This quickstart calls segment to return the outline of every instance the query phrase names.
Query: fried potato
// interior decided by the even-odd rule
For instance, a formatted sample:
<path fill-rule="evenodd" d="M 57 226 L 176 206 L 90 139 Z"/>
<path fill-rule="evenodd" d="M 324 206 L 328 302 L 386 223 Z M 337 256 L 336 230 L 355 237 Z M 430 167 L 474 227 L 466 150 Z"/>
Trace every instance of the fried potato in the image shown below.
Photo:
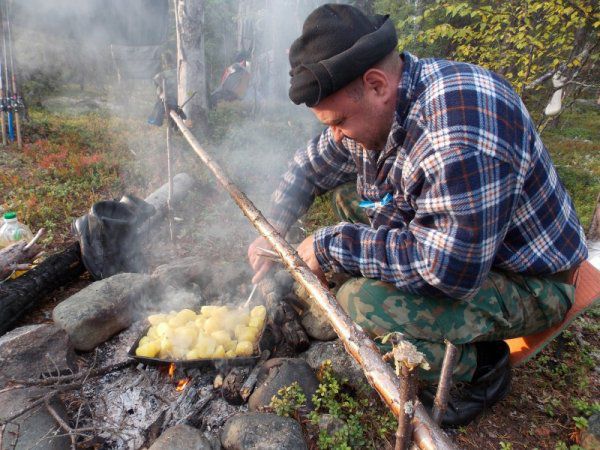
<path fill-rule="evenodd" d="M 151 324 L 146 335 L 139 342 L 136 352 L 139 356 L 156 357 L 174 359 L 229 358 L 239 356 L 249 356 L 253 354 L 261 331 L 264 326 L 266 318 L 266 308 L 261 305 L 251 308 L 233 308 L 226 306 L 206 305 L 201 308 L 199 315 L 190 309 L 150 315 L 147 320 Z"/>
<path fill-rule="evenodd" d="M 251 317 L 248 324 L 249 327 L 253 327 L 259 330 L 263 328 L 265 318 L 256 316 L 255 317 Z"/>
<path fill-rule="evenodd" d="M 137 356 L 151 358 L 155 357 L 161 349 L 160 343 L 156 341 L 150 341 L 140 346 L 139 345 L 135 352 Z"/>
<path fill-rule="evenodd" d="M 257 305 L 259 306 L 256 306 L 251 310 L 250 315 L 252 318 L 257 317 L 264 319 L 266 316 L 266 310 L 265 306 L 261 305 Z"/>
<path fill-rule="evenodd" d="M 184 326 L 175 329 L 173 333 L 173 346 L 176 348 L 180 348 L 187 349 L 193 346 L 198 336 L 198 332 L 196 328 L 192 326 Z"/>
<path fill-rule="evenodd" d="M 246 341 L 240 341 L 237 345 L 235 350 L 235 354 L 238 356 L 251 356 L 253 353 L 253 346 L 252 342 Z"/>
<path fill-rule="evenodd" d="M 154 326 L 167 321 L 169 317 L 168 316 L 167 314 L 155 314 L 154 315 L 150 315 L 147 319 L 150 324 Z"/>
<path fill-rule="evenodd" d="M 172 330 L 169 324 L 164 322 L 157 325 L 156 328 L 157 335 L 160 337 L 163 337 L 172 335 Z"/>
<path fill-rule="evenodd" d="M 223 346 L 224 345 L 218 345 L 215 350 L 212 357 L 215 358 L 224 358 L 225 356 L 225 350 Z"/>

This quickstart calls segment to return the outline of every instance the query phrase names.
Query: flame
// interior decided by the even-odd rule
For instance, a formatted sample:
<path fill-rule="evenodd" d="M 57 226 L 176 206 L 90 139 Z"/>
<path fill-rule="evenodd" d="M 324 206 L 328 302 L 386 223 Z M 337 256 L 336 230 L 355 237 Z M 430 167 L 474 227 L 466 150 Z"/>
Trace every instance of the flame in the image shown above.
<path fill-rule="evenodd" d="M 173 379 L 175 371 L 175 365 L 174 363 L 170 363 L 168 371 L 168 375 L 170 379 Z"/>
<path fill-rule="evenodd" d="M 190 378 L 185 378 L 183 379 L 182 379 L 177 382 L 176 391 L 179 392 L 183 391 L 189 382 L 190 380 Z"/>

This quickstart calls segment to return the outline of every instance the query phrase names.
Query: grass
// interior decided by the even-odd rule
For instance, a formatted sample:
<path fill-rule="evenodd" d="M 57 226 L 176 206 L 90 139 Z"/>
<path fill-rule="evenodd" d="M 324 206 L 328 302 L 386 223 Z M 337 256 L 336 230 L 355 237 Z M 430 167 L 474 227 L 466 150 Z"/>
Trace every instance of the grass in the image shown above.
<path fill-rule="evenodd" d="M 121 184 L 118 168 L 125 156 L 120 149 L 112 145 L 106 131 L 107 117 L 97 114 L 91 114 L 81 117 L 70 117 L 50 114 L 32 109 L 30 113 L 31 121 L 24 127 L 24 135 L 28 137 L 21 152 L 14 146 L 3 149 L 0 158 L 3 170 L 0 174 L 0 188 L 3 209 L 16 211 L 20 219 L 29 225 L 34 230 L 43 227 L 48 231 L 44 243 L 64 240 L 68 232 L 68 224 L 72 219 L 86 210 L 92 202 L 99 200 L 120 189 Z"/>
<path fill-rule="evenodd" d="M 549 150 L 562 181 L 573 199 L 580 220 L 585 230 L 589 228 L 600 189 L 600 110 L 576 106 L 573 110 L 565 112 L 560 118 L 559 125 L 555 128 L 550 128 L 543 134 L 543 139 Z"/>

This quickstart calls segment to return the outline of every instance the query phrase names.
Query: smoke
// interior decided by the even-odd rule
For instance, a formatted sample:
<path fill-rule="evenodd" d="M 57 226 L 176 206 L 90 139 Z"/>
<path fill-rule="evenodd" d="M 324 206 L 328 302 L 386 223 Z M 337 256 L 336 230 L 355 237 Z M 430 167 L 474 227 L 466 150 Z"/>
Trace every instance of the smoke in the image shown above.
<path fill-rule="evenodd" d="M 153 0 L 28 0 L 10 1 L 15 53 L 22 80 L 30 80 L 37 76 L 56 77 L 56 83 L 78 83 L 86 90 L 90 84 L 101 87 L 107 112 L 115 117 L 113 130 L 125 144 L 124 151 L 135 155 L 135 164 L 122 170 L 135 185 L 134 193 L 144 197 L 166 181 L 165 129 L 145 124 L 155 99 L 155 88 L 149 78 L 117 81 L 115 66 L 111 57 L 110 44 L 160 46 L 175 53 L 175 34 L 172 2 Z M 196 135 L 205 148 L 215 157 L 230 176 L 266 214 L 269 199 L 295 150 L 320 131 L 321 127 L 307 108 L 293 105 L 288 99 L 289 73 L 288 50 L 293 40 L 300 35 L 303 21 L 314 8 L 327 1 L 321 0 L 206 0 L 206 57 L 211 91 L 217 88 L 221 74 L 240 52 L 246 52 L 251 82 L 242 100 L 221 103 L 210 113 L 213 129 L 210 136 Z M 216 259 L 236 260 L 245 265 L 246 248 L 256 233 L 239 210 L 222 190 L 181 138 L 176 136 L 171 144 L 175 162 L 174 173 L 185 171 L 201 178 L 207 189 L 192 194 L 184 206 L 176 210 L 175 236 L 181 246 L 207 259 L 207 264 Z M 173 253 L 164 251 L 165 232 L 152 254 L 158 258 L 174 257 Z M 187 299 L 185 293 L 178 293 L 166 303 L 183 298 Z M 169 10 L 161 12 L 165 4 Z"/>

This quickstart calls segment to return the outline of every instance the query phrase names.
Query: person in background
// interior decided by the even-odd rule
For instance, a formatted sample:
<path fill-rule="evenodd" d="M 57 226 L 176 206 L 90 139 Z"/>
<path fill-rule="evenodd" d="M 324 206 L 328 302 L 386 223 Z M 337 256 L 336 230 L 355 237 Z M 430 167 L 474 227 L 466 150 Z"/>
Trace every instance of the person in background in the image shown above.
<path fill-rule="evenodd" d="M 424 353 L 432 369 L 420 376 L 431 383 L 418 394 L 425 405 L 431 405 L 447 339 L 459 347 L 453 389 L 443 425 L 464 425 L 507 394 L 510 383 L 509 351 L 504 339 L 536 333 L 562 321 L 574 298 L 573 272 L 587 256 L 584 234 L 572 203 L 521 99 L 503 77 L 475 65 L 438 59 L 420 59 L 407 52 L 397 53 L 397 36 L 392 22 L 385 16 L 369 17 L 353 6 L 327 3 L 313 11 L 304 23 L 301 35 L 290 47 L 291 81 L 289 96 L 294 103 L 306 105 L 327 128 L 296 153 L 272 197 L 271 222 L 282 235 L 308 209 L 315 197 L 331 191 L 336 213 L 342 222 L 319 229 L 300 244 L 297 251 L 312 271 L 323 280 L 326 272 L 346 273 L 350 278 L 338 291 L 337 300 L 354 321 L 374 337 L 398 330 Z M 269 247 L 263 237 L 252 242 L 247 252 L 258 282 L 269 270 L 273 262 L 260 256 L 259 247 Z"/>

